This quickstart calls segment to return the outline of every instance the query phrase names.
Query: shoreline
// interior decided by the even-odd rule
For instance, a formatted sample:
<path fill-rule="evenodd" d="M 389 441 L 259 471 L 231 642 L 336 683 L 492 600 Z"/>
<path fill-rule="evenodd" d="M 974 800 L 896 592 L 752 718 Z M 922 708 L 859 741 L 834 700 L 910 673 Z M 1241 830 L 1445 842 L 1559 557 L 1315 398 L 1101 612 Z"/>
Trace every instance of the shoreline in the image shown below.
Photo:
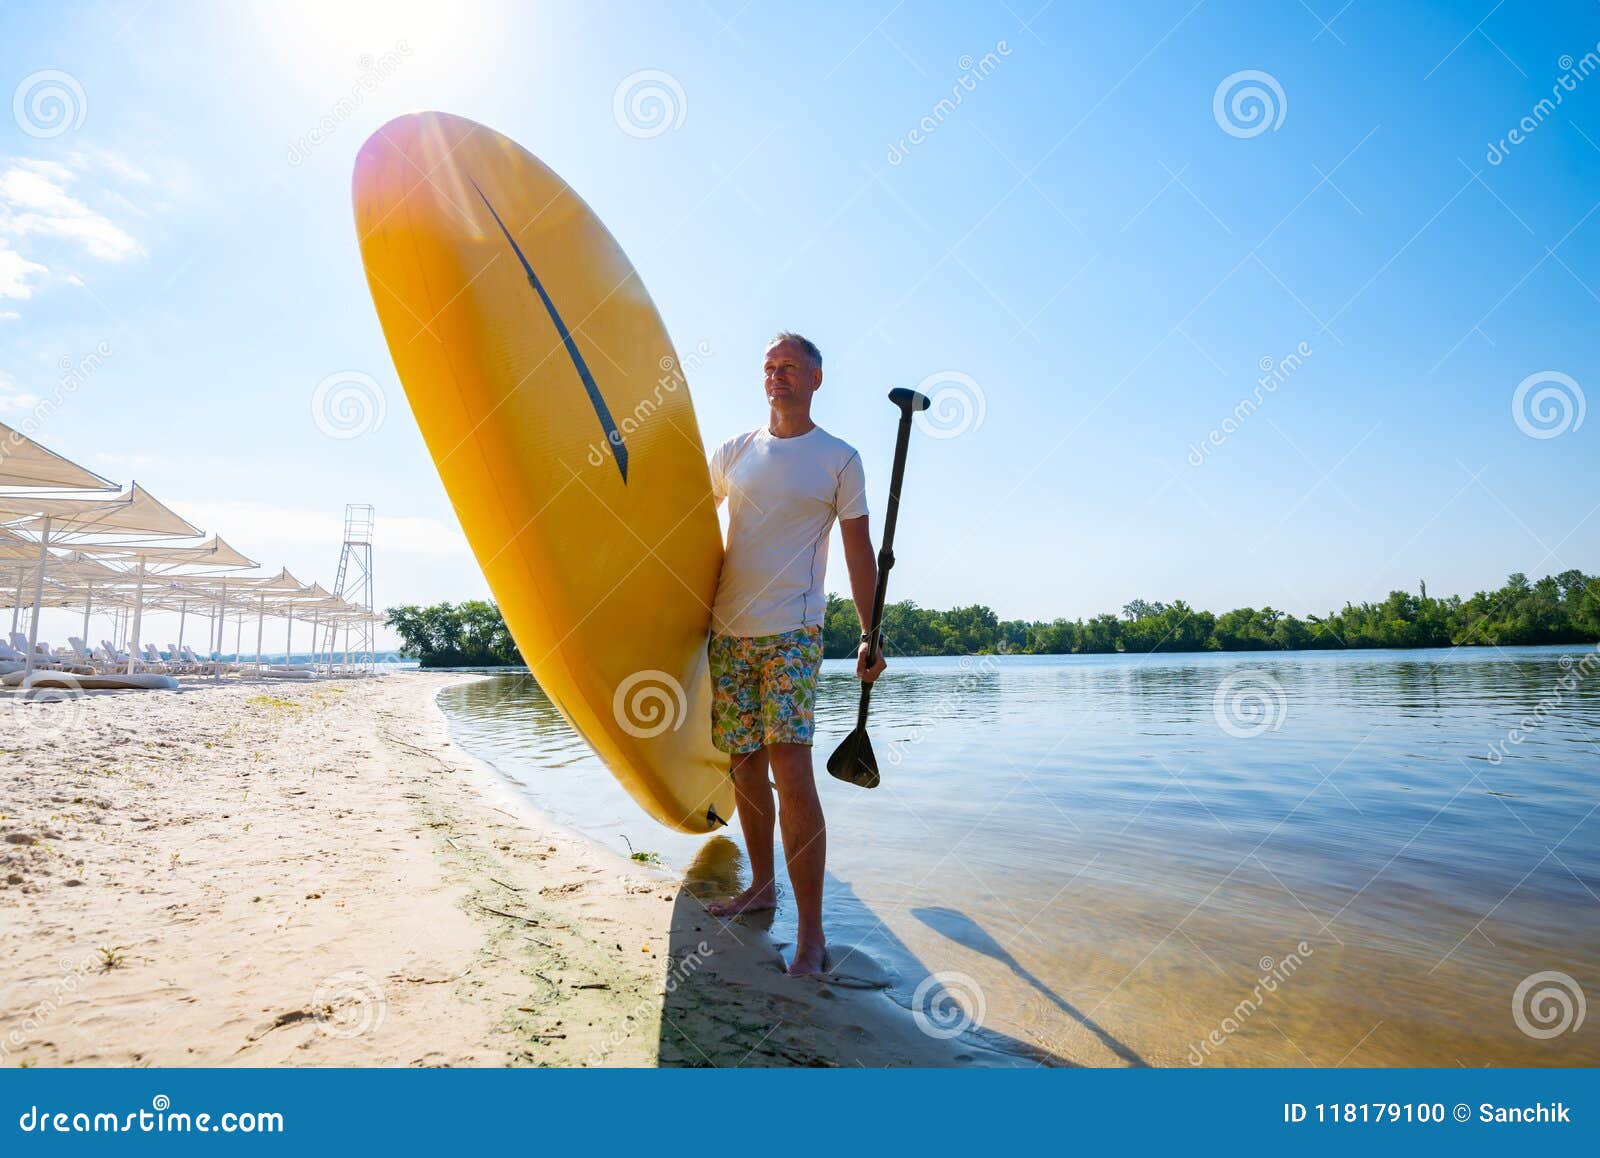
<path fill-rule="evenodd" d="M 712 919 L 679 878 L 626 859 L 544 815 L 492 766 L 469 755 L 453 741 L 437 693 L 483 676 L 432 670 L 294 685 L 247 681 L 17 707 L 5 748 L 9 769 L 0 832 L 0 919 L 14 931 L 0 945 L 0 1065 L 1034 1065 L 1034 1061 L 931 1035 L 875 985 L 870 968 L 827 982 L 786 978 L 777 948 L 757 925 Z"/>

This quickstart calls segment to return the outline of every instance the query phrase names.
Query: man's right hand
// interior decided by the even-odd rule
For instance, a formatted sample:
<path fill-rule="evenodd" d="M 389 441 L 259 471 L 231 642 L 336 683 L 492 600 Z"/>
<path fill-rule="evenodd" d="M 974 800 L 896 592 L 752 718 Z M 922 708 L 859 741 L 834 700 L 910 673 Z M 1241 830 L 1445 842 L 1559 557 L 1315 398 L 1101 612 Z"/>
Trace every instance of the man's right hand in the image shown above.
<path fill-rule="evenodd" d="M 872 645 L 870 641 L 862 641 L 859 646 L 857 659 L 856 672 L 858 678 L 864 682 L 869 683 L 874 682 L 887 666 L 887 661 L 881 650 L 873 658 L 871 654 Z M 869 666 L 869 657 L 872 661 Z"/>

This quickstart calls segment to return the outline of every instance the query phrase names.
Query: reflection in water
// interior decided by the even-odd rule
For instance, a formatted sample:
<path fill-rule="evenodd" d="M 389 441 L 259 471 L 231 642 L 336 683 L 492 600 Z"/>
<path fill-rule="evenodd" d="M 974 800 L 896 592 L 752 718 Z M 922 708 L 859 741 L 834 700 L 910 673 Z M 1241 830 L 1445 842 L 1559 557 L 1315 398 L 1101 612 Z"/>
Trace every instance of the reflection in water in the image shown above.
<path fill-rule="evenodd" d="M 727 837 L 715 834 L 703 840 L 692 861 L 683 870 L 683 888 L 692 896 L 703 901 L 733 895 L 742 889 L 740 878 L 744 865 L 744 853 L 740 846 Z"/>
<path fill-rule="evenodd" d="M 897 974 L 894 996 L 905 1004 L 929 972 L 962 971 L 983 985 L 988 1026 L 1085 1064 L 1291 1064 L 1591 1064 L 1600 1060 L 1600 1018 L 1548 1040 L 1526 1036 L 1511 1015 L 1512 995 L 1526 976 L 1551 970 L 1592 978 L 1600 944 L 1600 814 L 1595 740 L 1600 737 L 1600 671 L 1583 668 L 1584 648 L 1410 652 L 898 659 L 874 695 L 872 732 L 884 785 L 869 793 L 818 775 L 830 827 L 829 940 L 861 948 Z M 622 851 L 653 851 L 680 868 L 714 846 L 717 892 L 737 888 L 736 840 L 674 835 L 646 820 L 527 677 L 510 677 L 448 690 L 441 698 L 460 742 L 522 784 L 548 812 Z M 827 663 L 819 699 L 818 760 L 853 726 L 857 686 L 847 664 Z M 779 907 L 774 935 L 792 938 L 792 909 Z M 1273 973 L 1291 954 L 1300 965 L 1280 984 Z"/>

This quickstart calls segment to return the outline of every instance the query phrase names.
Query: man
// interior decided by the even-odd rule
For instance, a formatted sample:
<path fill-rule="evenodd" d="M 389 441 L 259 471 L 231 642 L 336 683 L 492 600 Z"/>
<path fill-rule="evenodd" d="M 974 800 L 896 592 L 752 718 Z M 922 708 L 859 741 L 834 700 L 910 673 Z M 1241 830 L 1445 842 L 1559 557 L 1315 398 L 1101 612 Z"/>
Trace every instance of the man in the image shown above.
<path fill-rule="evenodd" d="M 777 786 L 778 815 L 800 927 L 789 975 L 819 974 L 826 967 L 822 907 L 826 844 L 825 824 L 812 770 L 813 721 L 825 605 L 823 589 L 832 524 L 839 522 L 854 603 L 861 623 L 869 626 L 878 572 L 869 528 L 863 467 L 856 451 L 812 422 L 810 402 L 823 381 L 821 353 L 809 339 L 788 332 L 777 335 L 765 350 L 764 381 L 770 416 L 766 427 L 727 440 L 711 457 L 713 496 L 730 508 L 727 548 L 715 598 L 709 656 L 713 687 L 713 740 L 729 756 L 752 878 L 749 889 L 707 909 L 721 918 L 775 907 L 774 806 L 768 771 Z M 886 667 L 882 656 L 871 657 L 865 629 L 857 655 L 857 677 L 872 682 Z"/>

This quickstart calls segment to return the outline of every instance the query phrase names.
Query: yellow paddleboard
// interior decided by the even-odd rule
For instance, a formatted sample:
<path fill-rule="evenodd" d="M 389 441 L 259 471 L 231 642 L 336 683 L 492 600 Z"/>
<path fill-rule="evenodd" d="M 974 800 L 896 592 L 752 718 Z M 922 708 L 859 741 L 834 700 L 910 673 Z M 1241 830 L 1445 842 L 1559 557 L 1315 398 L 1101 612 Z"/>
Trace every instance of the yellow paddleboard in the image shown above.
<path fill-rule="evenodd" d="M 353 183 L 355 220 L 369 286 L 400 379 L 456 513 L 522 654 L 543 690 L 650 816 L 681 831 L 703 832 L 727 821 L 735 807 L 728 760 L 711 745 L 706 644 L 722 549 L 705 454 L 686 383 L 665 327 L 627 256 L 589 207 L 559 176 L 509 138 L 461 117 L 428 111 L 395 119 L 376 132 L 358 152 Z"/>

